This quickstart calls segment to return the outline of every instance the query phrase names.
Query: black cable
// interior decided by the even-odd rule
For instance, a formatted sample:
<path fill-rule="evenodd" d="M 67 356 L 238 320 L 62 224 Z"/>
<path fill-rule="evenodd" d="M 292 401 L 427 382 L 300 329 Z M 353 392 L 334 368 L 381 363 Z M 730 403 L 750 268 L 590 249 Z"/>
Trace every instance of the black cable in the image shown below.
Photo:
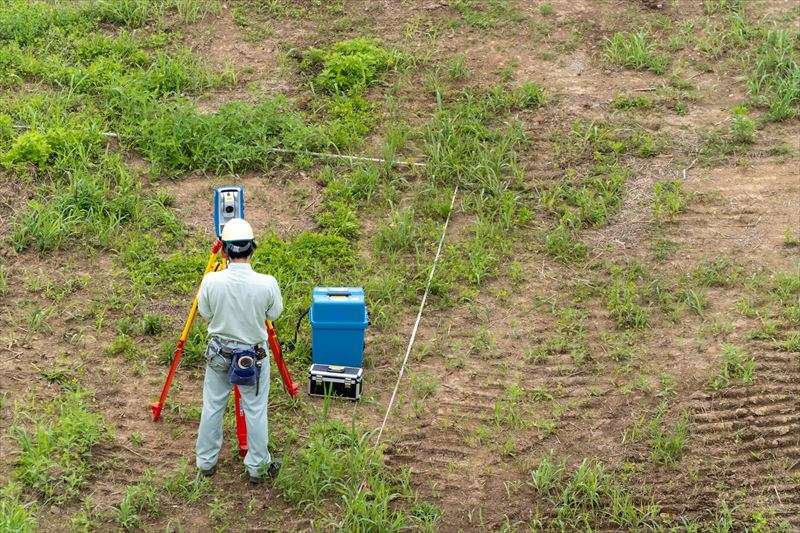
<path fill-rule="evenodd" d="M 302 321 L 308 314 L 310 310 L 310 306 L 301 314 L 297 321 L 294 333 L 293 339 L 289 344 L 288 342 L 286 347 L 287 351 L 291 351 L 295 349 L 299 331 Z"/>

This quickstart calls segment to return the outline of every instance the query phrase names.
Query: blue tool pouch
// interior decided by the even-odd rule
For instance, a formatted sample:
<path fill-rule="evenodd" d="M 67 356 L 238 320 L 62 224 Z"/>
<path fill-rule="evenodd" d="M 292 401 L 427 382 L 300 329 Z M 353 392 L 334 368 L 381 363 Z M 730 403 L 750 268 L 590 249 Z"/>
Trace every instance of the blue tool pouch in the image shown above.
<path fill-rule="evenodd" d="M 259 365 L 255 349 L 248 349 L 246 350 L 234 350 L 231 355 L 231 363 L 228 370 L 228 376 L 230 383 L 234 385 L 251 386 L 257 385 L 259 370 Z"/>

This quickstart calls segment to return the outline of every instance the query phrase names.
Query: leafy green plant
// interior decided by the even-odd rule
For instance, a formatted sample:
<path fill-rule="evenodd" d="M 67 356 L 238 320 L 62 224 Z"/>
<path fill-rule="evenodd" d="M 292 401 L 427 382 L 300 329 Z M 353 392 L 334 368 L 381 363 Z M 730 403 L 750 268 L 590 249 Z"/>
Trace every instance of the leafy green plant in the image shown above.
<path fill-rule="evenodd" d="M 649 36 L 645 32 L 641 31 L 636 33 L 629 33 L 621 32 L 615 33 L 605 46 L 606 57 L 612 62 L 621 66 L 637 70 L 649 70 L 657 74 L 664 74 L 668 63 L 667 56 L 657 53 L 654 47 L 649 41 Z"/>
<path fill-rule="evenodd" d="M 733 116 L 731 126 L 731 134 L 735 142 L 742 144 L 751 144 L 755 142 L 755 122 L 747 116 L 748 111 L 747 107 L 743 105 L 738 105 L 733 110 Z"/>
<path fill-rule="evenodd" d="M 265 163 L 276 158 L 274 148 L 305 149 L 316 149 L 322 147 L 322 138 L 319 132 L 305 125 L 301 116 L 281 97 L 251 105 L 240 102 L 229 102 L 220 107 L 217 112 L 209 114 L 201 113 L 191 105 L 178 102 L 157 107 L 131 127 L 129 134 L 142 154 L 160 171 L 174 173 L 193 170 L 237 172 L 262 168 Z"/>
<path fill-rule="evenodd" d="M 141 329 L 144 334 L 148 336 L 156 336 L 162 333 L 167 319 L 165 315 L 145 313 L 142 317 L 141 322 Z"/>
<path fill-rule="evenodd" d="M 362 91 L 366 88 L 377 83 L 381 74 L 386 71 L 397 66 L 400 58 L 398 54 L 389 51 L 381 47 L 376 41 L 365 38 L 357 38 L 335 43 L 326 49 L 312 48 L 305 53 L 301 66 L 302 70 L 317 71 L 313 81 L 316 89 L 332 94 L 349 94 Z"/>

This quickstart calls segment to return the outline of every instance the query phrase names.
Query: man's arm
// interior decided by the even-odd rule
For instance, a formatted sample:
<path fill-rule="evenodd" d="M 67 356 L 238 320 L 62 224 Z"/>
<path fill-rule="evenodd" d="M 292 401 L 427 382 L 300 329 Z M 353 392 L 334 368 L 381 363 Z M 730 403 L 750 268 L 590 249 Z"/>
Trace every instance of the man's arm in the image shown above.
<path fill-rule="evenodd" d="M 271 304 L 266 310 L 266 319 L 268 320 L 275 321 L 279 317 L 283 310 L 283 302 L 281 292 L 276 280 L 274 278 L 270 278 L 271 281 L 270 286 L 270 292 Z"/>
<path fill-rule="evenodd" d="M 208 320 L 213 319 L 213 310 L 210 304 L 208 295 L 209 289 L 207 281 L 207 276 L 205 276 L 202 281 L 200 286 L 198 298 L 198 310 L 201 316 Z"/>

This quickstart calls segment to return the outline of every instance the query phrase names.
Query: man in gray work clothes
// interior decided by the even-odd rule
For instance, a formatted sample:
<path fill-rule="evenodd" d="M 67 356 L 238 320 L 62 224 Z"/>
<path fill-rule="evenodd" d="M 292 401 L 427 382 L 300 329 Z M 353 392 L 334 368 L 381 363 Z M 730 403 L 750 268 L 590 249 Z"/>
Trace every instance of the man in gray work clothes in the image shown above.
<path fill-rule="evenodd" d="M 207 320 L 210 339 L 206 355 L 207 362 L 203 391 L 203 405 L 196 446 L 196 466 L 204 476 L 214 475 L 223 439 L 222 431 L 223 417 L 232 385 L 228 374 L 231 352 L 261 347 L 268 354 L 266 320 L 277 320 L 283 309 L 282 294 L 274 277 L 255 272 L 248 261 L 256 248 L 252 227 L 244 219 L 232 219 L 224 225 L 221 237 L 224 255 L 229 261 L 226 270 L 206 274 L 200 286 L 198 311 Z M 267 476 L 274 477 L 280 468 L 280 460 L 272 459 L 268 450 L 268 426 L 267 409 L 270 378 L 270 366 L 268 358 L 261 361 L 257 385 L 240 386 L 241 404 L 246 419 L 248 452 L 243 460 L 252 483 L 261 483 Z"/>

